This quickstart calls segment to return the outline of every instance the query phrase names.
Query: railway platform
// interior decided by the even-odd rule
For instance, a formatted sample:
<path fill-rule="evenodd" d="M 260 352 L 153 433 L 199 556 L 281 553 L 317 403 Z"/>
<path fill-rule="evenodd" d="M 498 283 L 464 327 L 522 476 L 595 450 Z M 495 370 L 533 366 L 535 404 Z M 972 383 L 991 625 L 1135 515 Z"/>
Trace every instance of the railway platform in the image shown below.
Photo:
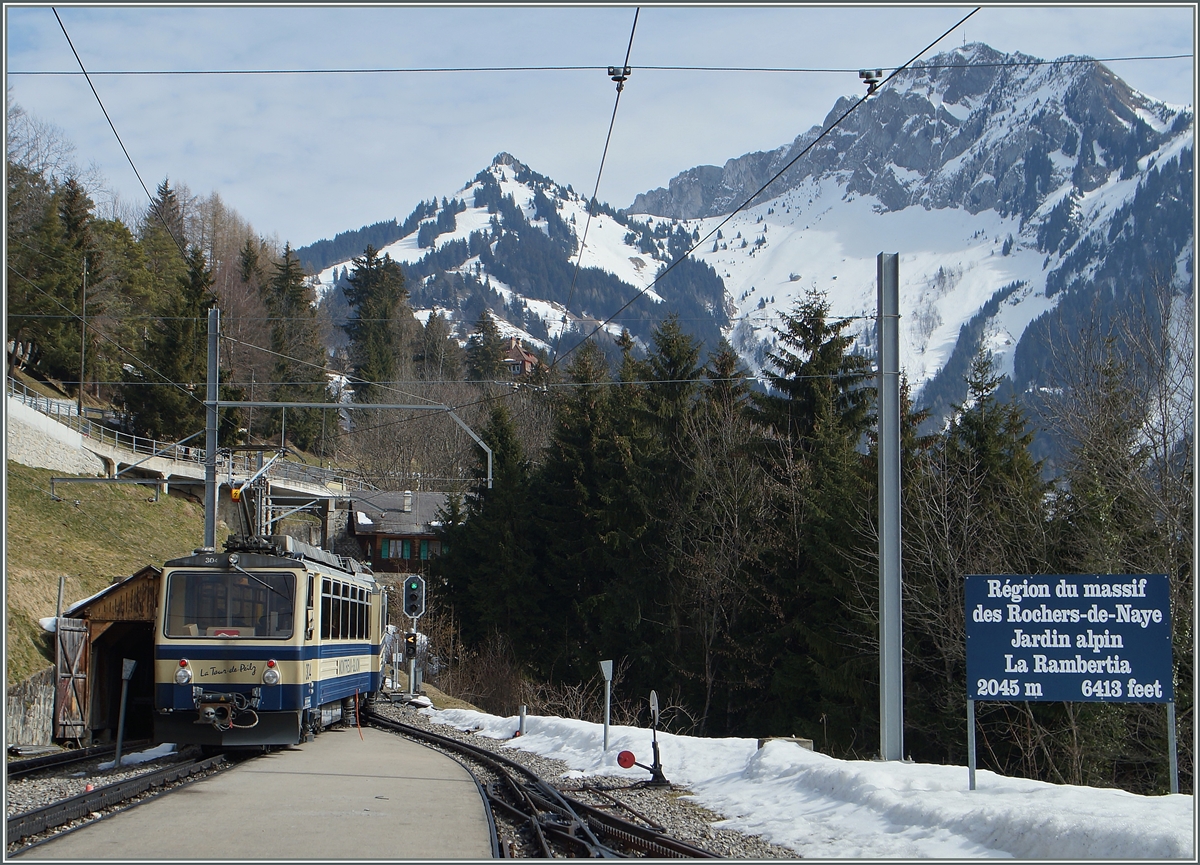
<path fill-rule="evenodd" d="M 29 849 L 15 857 L 24 860 L 197 860 L 220 861 L 278 860 L 377 860 L 490 859 L 493 855 L 488 815 L 474 779 L 458 762 L 435 750 L 377 729 L 350 727 L 324 731 L 312 742 L 269 753 Z"/>

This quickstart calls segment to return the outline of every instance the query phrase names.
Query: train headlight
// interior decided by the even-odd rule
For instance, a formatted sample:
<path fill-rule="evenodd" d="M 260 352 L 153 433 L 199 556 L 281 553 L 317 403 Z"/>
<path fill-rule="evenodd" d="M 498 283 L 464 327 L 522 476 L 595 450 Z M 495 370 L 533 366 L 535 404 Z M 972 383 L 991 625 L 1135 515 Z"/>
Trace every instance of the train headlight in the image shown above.
<path fill-rule="evenodd" d="M 187 685 L 192 682 L 193 676 L 186 659 L 180 659 L 179 666 L 175 672 L 174 679 L 177 685 Z"/>
<path fill-rule="evenodd" d="M 280 681 L 281 677 L 276 660 L 268 660 L 262 678 L 263 683 L 267 685 L 277 685 Z"/>

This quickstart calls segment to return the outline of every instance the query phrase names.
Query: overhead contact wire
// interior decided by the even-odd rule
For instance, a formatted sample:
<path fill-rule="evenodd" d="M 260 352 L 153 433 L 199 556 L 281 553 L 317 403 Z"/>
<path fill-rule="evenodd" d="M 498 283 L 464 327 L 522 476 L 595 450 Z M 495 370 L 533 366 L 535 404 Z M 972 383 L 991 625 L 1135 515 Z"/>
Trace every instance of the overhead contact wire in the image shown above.
<path fill-rule="evenodd" d="M 431 67 L 252 69 L 182 70 L 93 70 L 89 73 L 94 76 L 209 76 L 224 75 L 417 74 L 518 72 L 553 72 L 602 71 L 606 67 L 581 65 L 549 65 L 544 66 Z M 910 68 L 921 69 L 991 68 L 1192 59 L 1194 53 L 1090 58 L 1086 57 L 962 64 L 921 64 Z M 642 71 L 729 72 L 806 74 L 844 74 L 858 71 L 852 68 L 808 67 L 686 66 L 682 65 L 648 65 L 637 67 Z M 8 70 L 7 75 L 46 76 L 78 75 L 83 73 L 67 70 Z"/>
<path fill-rule="evenodd" d="M 599 186 L 607 155 L 624 84 L 624 71 L 628 66 L 638 18 L 640 13 L 640 7 L 637 7 L 635 14 L 625 58 L 618 83 L 617 92 L 599 167 L 593 195 L 587 203 L 587 216 L 570 287 L 564 309 L 559 335 L 554 347 L 554 356 L 550 361 L 552 370 L 557 354 L 558 346 L 565 334 L 570 307 L 581 266 L 582 256 L 586 247 L 586 242 L 595 204 L 597 203 Z"/>
<path fill-rule="evenodd" d="M 56 8 L 51 7 L 72 52 L 93 94 L 122 150 L 148 198 L 153 206 L 155 198 L 151 194 L 126 147 L 102 101 L 58 13 Z M 166 221 L 165 217 L 158 208 L 152 207 L 183 258 L 187 260 L 187 254 L 181 241 L 175 235 Z"/>
<path fill-rule="evenodd" d="M 233 343 L 263 352 L 288 361 L 329 372 L 328 368 L 323 365 L 293 357 L 258 345 L 240 340 L 226 334 L 220 334 L 221 338 Z M 398 389 L 379 382 L 373 382 L 348 374 L 334 372 L 332 374 L 344 377 L 351 383 L 366 384 L 416 399 L 423 399 L 434 404 L 438 404 L 434 400 Z"/>
<path fill-rule="evenodd" d="M 896 69 L 879 83 L 870 93 L 861 97 L 756 191 L 704 236 L 658 274 L 653 281 L 642 289 L 611 315 L 600 323 L 581 341 L 556 359 L 555 363 L 571 354 L 575 349 L 582 345 L 656 285 L 673 269 L 713 236 L 736 215 L 748 206 L 822 140 L 865 102 L 873 92 L 884 86 L 900 73 L 909 67 L 921 56 L 983 8 L 978 6 L 918 53 L 906 63 Z"/>

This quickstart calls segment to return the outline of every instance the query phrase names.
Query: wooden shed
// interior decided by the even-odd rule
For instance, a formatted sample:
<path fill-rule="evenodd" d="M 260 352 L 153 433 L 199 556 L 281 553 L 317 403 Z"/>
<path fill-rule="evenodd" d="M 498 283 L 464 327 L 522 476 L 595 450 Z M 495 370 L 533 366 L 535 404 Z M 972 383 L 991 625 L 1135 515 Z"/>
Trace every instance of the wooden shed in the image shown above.
<path fill-rule="evenodd" d="M 129 684 L 124 735 L 129 740 L 153 737 L 154 629 L 162 569 L 148 566 L 68 608 L 56 621 L 56 687 L 54 739 L 75 740 L 84 745 L 114 739 L 119 719 L 123 661 L 128 658 L 137 664 Z"/>

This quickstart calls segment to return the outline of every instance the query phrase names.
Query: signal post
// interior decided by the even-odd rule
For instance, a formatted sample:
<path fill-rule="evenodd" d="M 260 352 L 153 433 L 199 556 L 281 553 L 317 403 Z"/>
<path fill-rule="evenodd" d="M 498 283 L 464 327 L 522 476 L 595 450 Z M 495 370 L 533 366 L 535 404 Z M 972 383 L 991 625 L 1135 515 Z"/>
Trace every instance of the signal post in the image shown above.
<path fill-rule="evenodd" d="M 404 614 L 410 617 L 412 622 L 411 629 L 405 636 L 405 652 L 408 663 L 408 691 L 410 696 L 416 696 L 415 680 L 417 651 L 417 620 L 425 613 L 425 580 L 419 575 L 411 575 L 406 577 L 403 595 Z"/>

